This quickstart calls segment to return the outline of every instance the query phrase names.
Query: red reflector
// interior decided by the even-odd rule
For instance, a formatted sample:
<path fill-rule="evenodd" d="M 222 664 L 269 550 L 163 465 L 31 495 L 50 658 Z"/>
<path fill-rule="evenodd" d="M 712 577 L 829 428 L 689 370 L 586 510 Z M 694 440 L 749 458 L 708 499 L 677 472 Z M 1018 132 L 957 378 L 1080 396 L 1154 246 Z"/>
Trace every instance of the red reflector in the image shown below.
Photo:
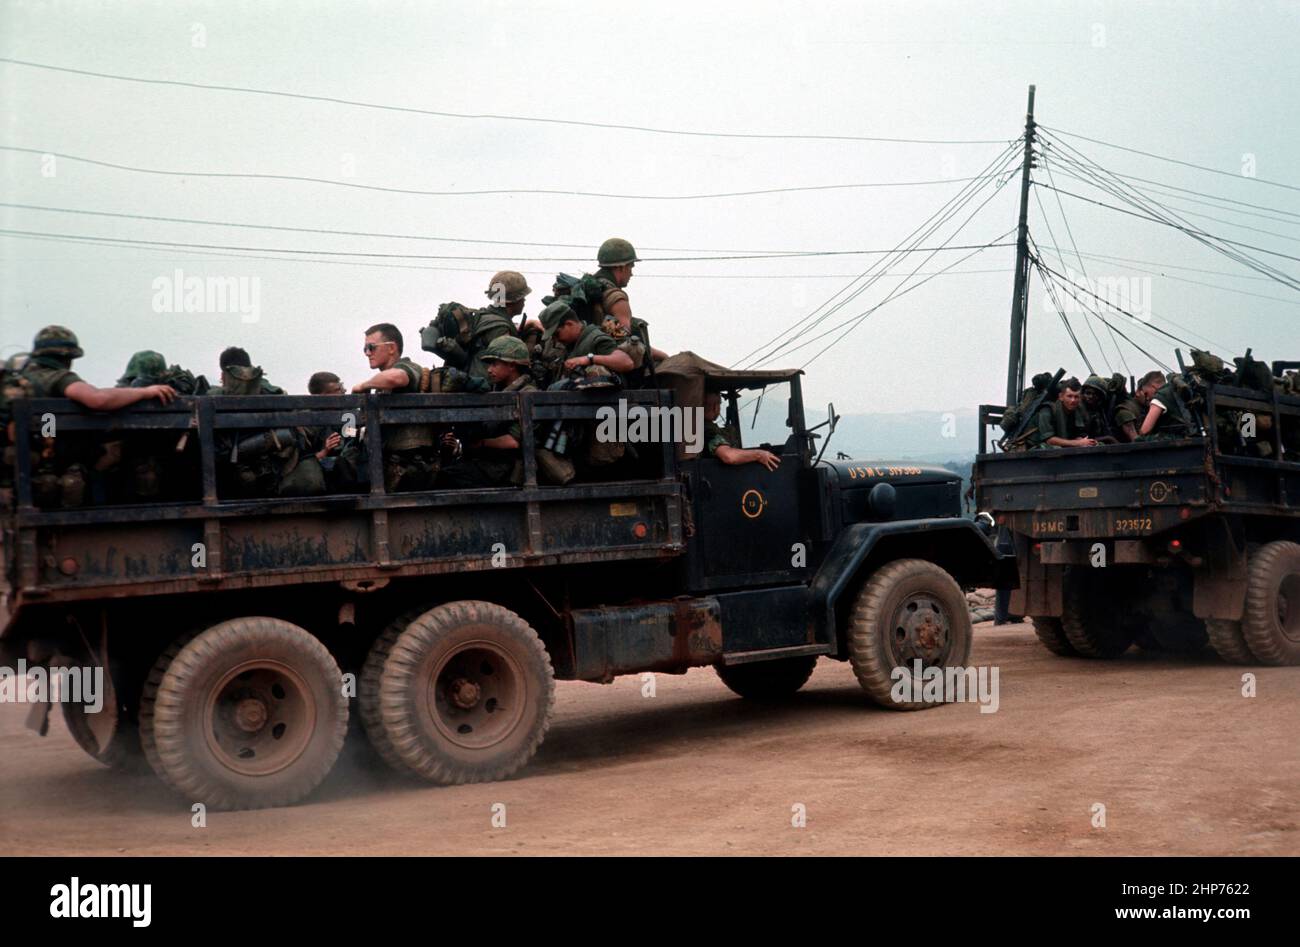
<path fill-rule="evenodd" d="M 1169 548 L 1171 552 L 1176 552 L 1182 549 L 1182 544 L 1180 540 L 1175 539 L 1169 542 Z"/>
<path fill-rule="evenodd" d="M 1184 507 L 1180 509 L 1180 518 L 1185 520 L 1190 518 L 1191 514 L 1190 508 Z"/>
<path fill-rule="evenodd" d="M 633 528 L 634 536 L 639 539 L 645 538 L 648 531 L 646 524 L 642 522 L 638 522 Z"/>
<path fill-rule="evenodd" d="M 1006 520 L 1006 514 L 999 514 L 996 518 L 996 522 L 999 526 L 1005 524 Z"/>
<path fill-rule="evenodd" d="M 1042 543 L 1036 543 L 1032 546 L 1035 553 L 1041 553 L 1042 547 Z"/>

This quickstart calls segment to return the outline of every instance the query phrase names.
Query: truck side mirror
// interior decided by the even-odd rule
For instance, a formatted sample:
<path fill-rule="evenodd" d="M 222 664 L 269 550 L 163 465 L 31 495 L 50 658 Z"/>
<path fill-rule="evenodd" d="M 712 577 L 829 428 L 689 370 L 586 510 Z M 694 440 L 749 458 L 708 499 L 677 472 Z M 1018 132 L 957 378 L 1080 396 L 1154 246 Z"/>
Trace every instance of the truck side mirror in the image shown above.
<path fill-rule="evenodd" d="M 834 407 L 833 403 L 828 403 L 828 420 L 829 428 L 828 435 L 833 434 L 836 428 L 839 418 L 835 413 Z"/>

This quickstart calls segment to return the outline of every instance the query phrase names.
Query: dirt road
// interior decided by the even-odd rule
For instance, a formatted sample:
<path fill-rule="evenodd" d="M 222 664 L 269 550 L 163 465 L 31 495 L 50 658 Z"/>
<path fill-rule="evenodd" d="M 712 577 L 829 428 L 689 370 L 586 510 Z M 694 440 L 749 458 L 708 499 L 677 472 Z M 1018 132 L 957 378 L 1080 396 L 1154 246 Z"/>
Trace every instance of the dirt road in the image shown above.
<path fill-rule="evenodd" d="M 0 854 L 668 854 L 743 853 L 780 854 L 1300 854 L 1300 668 L 1241 670 L 1209 657 L 1178 659 L 1132 653 L 1117 662 L 1066 661 L 1046 653 L 1027 626 L 994 627 L 977 625 L 973 664 L 999 667 L 1000 708 L 985 715 L 972 703 L 907 714 L 877 709 L 866 701 L 846 664 L 823 660 L 806 688 L 786 704 L 765 707 L 736 699 L 707 668 L 655 679 L 656 696 L 644 698 L 637 676 L 608 685 L 559 684 L 555 722 L 534 763 L 508 782 L 447 788 L 420 785 L 386 772 L 363 745 L 350 744 L 328 781 L 305 803 L 291 809 L 208 814 L 206 828 L 192 828 L 189 802 L 172 795 L 151 776 L 125 777 L 102 768 L 77 749 L 56 714 L 44 741 L 22 727 L 26 706 L 0 705 Z M 1242 696 L 1242 672 L 1256 674 L 1257 697 Z M 505 827 L 493 827 L 493 806 L 504 803 Z M 1094 804 L 1104 805 L 1105 827 L 1095 827 Z M 792 826 L 798 806 L 804 807 L 806 827 Z"/>

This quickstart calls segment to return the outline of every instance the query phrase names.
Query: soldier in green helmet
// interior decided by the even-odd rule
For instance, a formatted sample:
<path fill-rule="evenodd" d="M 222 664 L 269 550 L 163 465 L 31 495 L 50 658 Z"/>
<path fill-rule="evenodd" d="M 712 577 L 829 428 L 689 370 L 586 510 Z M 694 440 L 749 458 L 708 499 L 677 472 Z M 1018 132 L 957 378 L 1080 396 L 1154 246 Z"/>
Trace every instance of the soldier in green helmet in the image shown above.
<path fill-rule="evenodd" d="M 523 275 L 516 271 L 500 271 L 492 276 L 485 293 L 490 302 L 488 306 L 475 310 L 454 302 L 440 305 L 438 314 L 421 333 L 422 348 L 442 358 L 447 365 L 463 370 L 473 377 L 487 380 L 486 366 L 481 357 L 490 343 L 499 337 L 518 336 L 524 324 L 515 324 L 523 312 L 526 298 L 532 291 Z"/>
<path fill-rule="evenodd" d="M 1070 378 L 1060 382 L 1058 400 L 1042 406 L 1038 411 L 1036 436 L 1032 445 L 1041 448 L 1062 447 L 1090 447 L 1098 445 L 1096 439 L 1089 435 L 1089 412 L 1082 402 L 1082 386 L 1077 378 Z"/>
<path fill-rule="evenodd" d="M 467 450 L 465 458 L 443 470 L 438 479 L 438 487 L 455 488 L 516 485 L 522 483 L 522 427 L 518 418 L 481 424 Z M 538 390 L 530 375 L 530 355 L 524 341 L 506 335 L 493 340 L 481 356 L 493 385 L 492 391 L 510 393 Z"/>
<path fill-rule="evenodd" d="M 1082 406 L 1087 410 L 1086 423 L 1086 433 L 1100 444 L 1113 444 L 1118 442 L 1111 420 L 1111 405 L 1112 395 L 1110 382 L 1093 373 L 1083 384 L 1081 391 Z"/>
<path fill-rule="evenodd" d="M 156 432 L 133 432 L 104 446 L 111 459 L 101 462 L 101 469 L 118 475 L 109 478 L 117 497 L 132 502 L 178 499 L 197 492 L 197 443 L 187 434 Z M 117 384 L 118 388 L 140 388 L 155 384 L 166 384 L 182 395 L 204 395 L 210 389 L 203 375 L 197 376 L 175 364 L 169 367 L 163 354 L 150 350 L 143 350 L 133 354 Z"/>
<path fill-rule="evenodd" d="M 1135 441 L 1139 436 L 1139 429 L 1146 417 L 1151 400 L 1167 381 L 1162 371 L 1156 369 L 1148 372 L 1139 381 L 1133 395 L 1119 404 L 1115 409 L 1113 421 L 1123 441 Z"/>
<path fill-rule="evenodd" d="M 600 287 L 599 300 L 592 300 L 593 322 L 603 328 L 633 360 L 635 366 L 624 373 L 627 387 L 642 387 L 648 375 L 653 374 L 653 363 L 666 358 L 666 353 L 651 346 L 647 321 L 633 316 L 626 288 L 633 276 L 633 267 L 639 261 L 632 243 L 622 238 L 613 237 L 603 242 L 597 253 L 598 270 L 586 278 L 594 279 Z"/>
<path fill-rule="evenodd" d="M 71 362 L 84 354 L 74 333 L 65 327 L 53 325 L 42 329 L 36 334 L 30 356 L 9 385 L 12 390 L 7 397 L 65 397 L 91 410 L 114 411 L 142 401 L 156 399 L 166 404 L 172 401 L 177 392 L 167 385 L 155 384 L 142 387 L 101 389 L 81 379 L 71 368 Z M 43 507 L 76 507 L 86 502 L 90 486 L 90 470 L 113 460 L 100 445 L 81 437 L 58 436 L 57 425 L 50 437 L 37 431 L 33 484 L 34 502 Z"/>

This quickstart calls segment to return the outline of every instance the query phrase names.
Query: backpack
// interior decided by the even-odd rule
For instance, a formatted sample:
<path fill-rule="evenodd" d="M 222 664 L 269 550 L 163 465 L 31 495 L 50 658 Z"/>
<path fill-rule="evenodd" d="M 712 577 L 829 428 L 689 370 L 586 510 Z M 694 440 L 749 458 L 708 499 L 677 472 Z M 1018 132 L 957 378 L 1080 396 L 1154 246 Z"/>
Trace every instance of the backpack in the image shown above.
<path fill-rule="evenodd" d="M 1021 424 L 1036 399 L 1049 387 L 1053 376 L 1048 373 L 1042 373 L 1032 378 L 1033 386 L 1025 389 L 1016 405 L 1010 406 L 1006 409 L 999 423 L 1001 428 L 1008 434 L 1013 433 Z M 1053 386 L 1040 407 L 1050 405 L 1056 398 L 1057 391 Z"/>
<path fill-rule="evenodd" d="M 1244 356 L 1233 359 L 1237 367 L 1235 382 L 1238 387 L 1248 388 L 1265 392 L 1271 392 L 1273 385 L 1273 376 L 1270 366 L 1265 362 L 1254 360 L 1249 347 Z"/>
<path fill-rule="evenodd" d="M 0 364 L 0 443 L 8 444 L 13 443 L 13 420 L 11 402 L 18 399 L 36 397 L 37 393 L 30 380 L 21 373 L 28 356 L 23 354 L 10 357 Z"/>
<path fill-rule="evenodd" d="M 553 288 L 553 295 L 542 299 L 543 304 L 548 305 L 558 299 L 563 299 L 585 322 L 600 326 L 604 315 L 602 302 L 606 288 L 605 284 L 598 278 L 587 273 L 578 278 L 562 272 L 557 275 Z"/>

